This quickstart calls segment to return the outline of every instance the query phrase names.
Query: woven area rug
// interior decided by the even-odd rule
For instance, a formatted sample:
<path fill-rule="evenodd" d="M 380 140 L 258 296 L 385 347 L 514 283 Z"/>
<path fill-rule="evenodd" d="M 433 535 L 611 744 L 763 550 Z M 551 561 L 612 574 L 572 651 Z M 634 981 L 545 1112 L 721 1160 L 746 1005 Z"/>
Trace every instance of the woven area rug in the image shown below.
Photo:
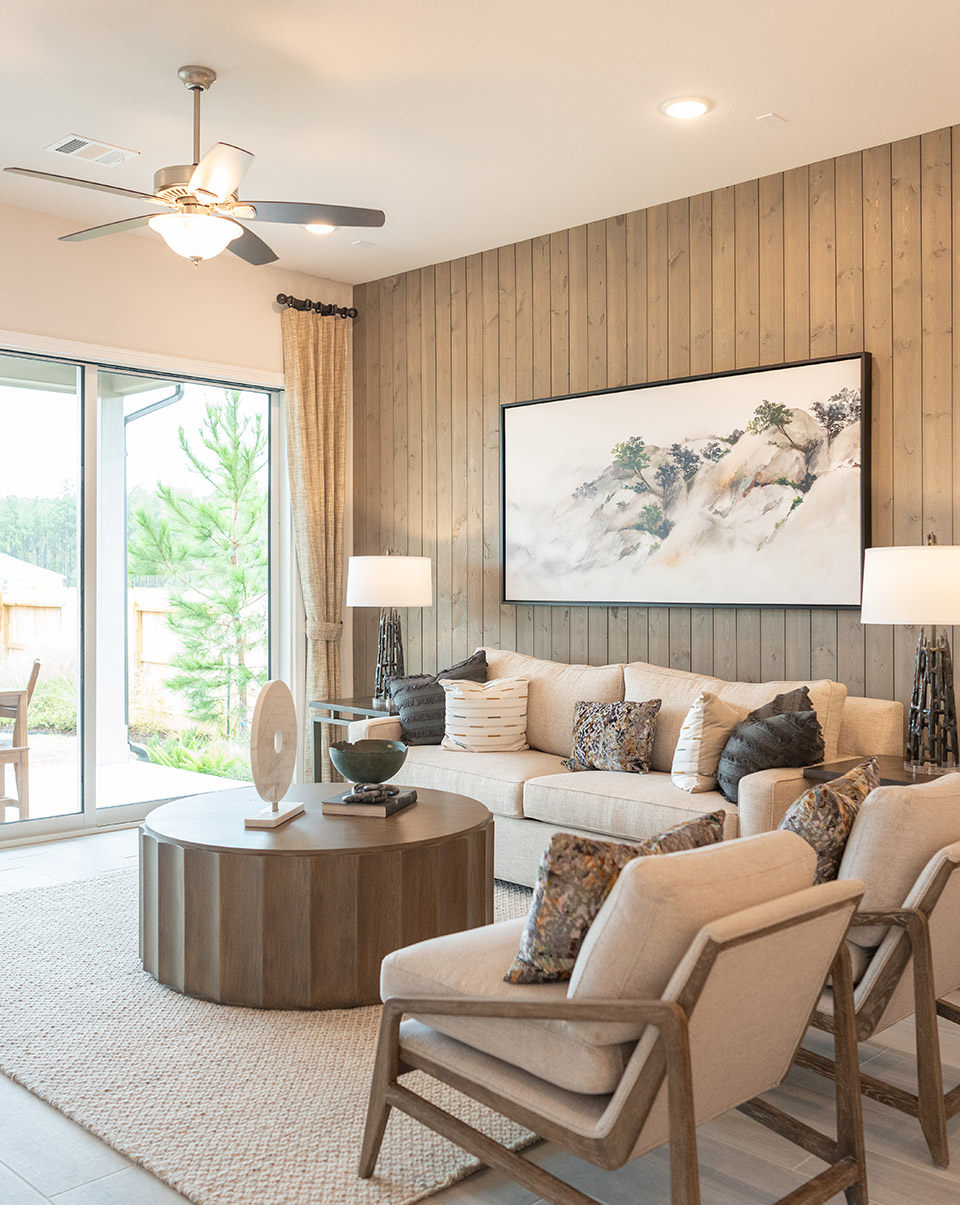
<path fill-rule="evenodd" d="M 4 971 L 0 1004 L 0 1070 L 200 1205 L 407 1205 L 463 1178 L 479 1165 L 468 1154 L 397 1111 L 392 1112 L 375 1178 L 360 1182 L 356 1170 L 379 1021 L 379 1007 L 319 1012 L 267 1011 L 222 1006 L 185 997 L 159 985 L 141 969 L 137 953 L 137 871 L 122 870 L 79 882 L 6 894 L 0 912 L 0 963 Z M 417 1075 L 433 1100 L 514 1148 L 529 1144 L 530 1134 L 451 1090 Z M 525 914 L 531 895 L 526 889 L 497 884 L 497 919 Z"/>

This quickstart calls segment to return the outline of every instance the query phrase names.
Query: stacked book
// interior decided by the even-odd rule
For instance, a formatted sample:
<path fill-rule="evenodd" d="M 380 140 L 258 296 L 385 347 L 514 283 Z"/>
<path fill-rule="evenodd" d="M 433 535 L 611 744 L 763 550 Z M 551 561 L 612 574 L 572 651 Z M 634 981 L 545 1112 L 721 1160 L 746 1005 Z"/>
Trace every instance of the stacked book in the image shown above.
<path fill-rule="evenodd" d="M 362 816 L 381 818 L 388 817 L 415 802 L 417 798 L 416 790 L 410 789 L 406 790 L 394 787 L 354 787 L 322 803 L 322 814 L 329 815 Z"/>

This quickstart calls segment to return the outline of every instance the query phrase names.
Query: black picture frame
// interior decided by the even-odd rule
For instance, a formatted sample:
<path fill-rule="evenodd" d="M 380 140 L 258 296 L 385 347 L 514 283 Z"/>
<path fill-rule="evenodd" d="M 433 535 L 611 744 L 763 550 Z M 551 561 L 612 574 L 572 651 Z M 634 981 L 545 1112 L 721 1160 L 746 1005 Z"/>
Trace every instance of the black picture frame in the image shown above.
<path fill-rule="evenodd" d="M 870 544 L 870 353 L 860 352 L 509 403 L 500 408 L 500 558 L 501 602 L 507 605 L 590 606 L 679 606 L 859 609 L 863 551 Z M 757 520 L 759 562 L 747 552 L 755 518 L 750 507 L 739 506 L 750 521 L 731 519 L 725 532 L 717 505 L 698 530 L 694 503 L 684 504 L 676 478 L 660 488 L 650 474 L 669 477 L 672 463 L 688 495 L 706 496 L 721 472 L 713 467 L 739 446 L 709 430 L 694 439 L 682 427 L 729 415 L 741 390 L 745 421 L 757 417 L 757 398 L 777 404 L 775 386 L 791 398 L 809 397 L 809 403 L 786 407 L 802 415 L 767 431 L 741 430 L 752 438 L 723 469 L 753 457 L 755 473 L 735 497 L 720 500 L 734 508 L 755 488 L 773 512 L 774 531 Z M 648 415 L 662 428 L 665 413 L 679 415 L 674 444 L 641 442 L 650 457 L 643 473 L 632 473 L 610 455 L 608 466 L 595 461 L 598 476 L 572 490 L 568 460 L 578 457 L 584 442 L 598 446 L 603 432 L 623 422 L 622 441 L 634 449 Z M 685 573 L 679 533 L 661 561 L 671 569 L 657 578 L 653 559 L 678 528 L 669 515 L 675 509 L 696 542 Z M 613 501 L 630 530 L 590 507 L 592 485 L 603 491 L 602 508 Z M 809 529 L 791 550 L 790 537 L 830 515 L 819 539 Z M 817 417 L 814 405 L 847 407 L 846 415 Z M 740 547 L 729 555 L 709 546 L 712 538 Z M 790 526 L 790 514 L 809 500 L 816 504 Z M 859 390 L 859 420 L 850 420 L 852 392 Z M 671 577 L 688 587 L 664 598 Z M 565 433 L 572 437 L 570 454 L 556 446 Z M 608 556 L 599 573 L 581 565 Z M 765 546 L 770 573 L 761 573 Z M 792 468 L 773 480 L 778 465 Z M 617 569 L 623 569 L 625 588 L 618 583 Z M 764 444 L 772 449 L 764 463 Z"/>

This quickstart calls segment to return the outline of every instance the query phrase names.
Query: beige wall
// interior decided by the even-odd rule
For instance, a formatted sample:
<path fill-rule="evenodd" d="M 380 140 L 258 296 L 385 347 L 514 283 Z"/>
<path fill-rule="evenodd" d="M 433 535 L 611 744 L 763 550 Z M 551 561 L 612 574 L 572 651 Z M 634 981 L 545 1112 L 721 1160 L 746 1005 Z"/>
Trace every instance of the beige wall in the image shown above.
<path fill-rule="evenodd" d="M 0 330 L 193 360 L 261 373 L 281 373 L 282 365 L 278 308 L 273 303 L 278 291 L 341 305 L 351 305 L 352 286 L 267 266 L 256 268 L 226 253 L 197 267 L 174 254 L 155 235 L 123 234 L 76 244 L 58 243 L 58 237 L 77 228 L 77 222 L 7 206 L 0 206 Z"/>
<path fill-rule="evenodd" d="M 852 693 L 909 699 L 916 632 L 859 626 L 859 612 L 830 609 L 509 607 L 499 605 L 498 434 L 500 402 L 865 350 L 872 354 L 872 518 L 874 544 L 917 543 L 930 530 L 945 544 L 960 536 L 960 494 L 955 487 L 955 466 L 960 456 L 960 421 L 954 421 L 960 352 L 952 334 L 960 307 L 960 280 L 951 269 L 960 237 L 960 127 L 934 132 L 359 286 L 354 293 L 361 315 L 355 327 L 355 552 L 372 553 L 388 546 L 437 558 L 437 605 L 405 616 L 409 670 L 443 668 L 483 642 L 567 661 L 600 662 L 635 659 L 749 680 L 829 676 L 845 682 Z M 374 617 L 359 611 L 355 628 L 356 669 L 370 674 L 375 656 Z"/>

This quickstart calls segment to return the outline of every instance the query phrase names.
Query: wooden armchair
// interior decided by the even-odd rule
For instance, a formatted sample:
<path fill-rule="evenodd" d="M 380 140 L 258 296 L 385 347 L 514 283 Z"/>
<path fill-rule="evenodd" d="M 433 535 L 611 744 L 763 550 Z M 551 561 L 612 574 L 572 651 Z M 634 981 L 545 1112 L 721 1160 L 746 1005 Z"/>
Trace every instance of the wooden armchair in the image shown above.
<path fill-rule="evenodd" d="M 861 1072 L 861 1092 L 918 1120 L 934 1163 L 941 1168 L 949 1165 L 946 1121 L 960 1111 L 960 1084 L 944 1094 L 937 1016 L 960 1024 L 960 1008 L 940 998 L 960 986 L 960 774 L 953 773 L 920 785 L 881 787 L 870 794 L 857 817 L 838 874 L 866 883 L 861 911 L 854 918 L 849 937 L 855 980 L 855 1023 L 859 1042 L 913 1014 L 915 1019 L 918 1089 L 915 1094 Z M 827 989 L 811 1019 L 814 1027 L 830 1032 L 835 1029 L 833 992 Z M 833 1060 L 801 1046 L 797 1063 L 832 1077 L 835 1073 Z"/>
<path fill-rule="evenodd" d="M 9 745 L 4 735 L 0 735 L 0 821 L 4 820 L 6 807 L 17 807 L 19 819 L 27 819 L 29 815 L 28 748 L 27 714 L 40 669 L 40 661 L 35 660 L 26 689 L 0 691 L 0 719 L 13 719 L 13 730 Z M 9 763 L 13 766 L 17 793 L 16 797 L 6 795 L 6 767 Z"/>
<path fill-rule="evenodd" d="M 556 1205 L 591 1205 L 592 1199 L 495 1141 L 399 1082 L 412 1069 L 424 1072 L 603 1168 L 615 1168 L 669 1141 L 672 1205 L 699 1205 L 696 1126 L 734 1106 L 829 1165 L 783 1200 L 795 1205 L 827 1201 L 840 1191 L 855 1205 L 867 1203 L 849 952 L 843 940 L 863 886 L 849 881 L 810 888 L 815 859 L 809 846 L 793 834 L 776 832 L 673 855 L 637 859 L 626 866 L 585 940 L 570 983 L 508 986 L 501 979 L 517 948 L 522 922 L 507 922 L 427 941 L 389 955 L 382 965 L 383 1016 L 359 1171 L 365 1179 L 373 1174 L 391 1108 L 402 1110 Z M 837 1140 L 755 1098 L 780 1082 L 787 1071 L 831 967 L 837 1002 Z"/>

